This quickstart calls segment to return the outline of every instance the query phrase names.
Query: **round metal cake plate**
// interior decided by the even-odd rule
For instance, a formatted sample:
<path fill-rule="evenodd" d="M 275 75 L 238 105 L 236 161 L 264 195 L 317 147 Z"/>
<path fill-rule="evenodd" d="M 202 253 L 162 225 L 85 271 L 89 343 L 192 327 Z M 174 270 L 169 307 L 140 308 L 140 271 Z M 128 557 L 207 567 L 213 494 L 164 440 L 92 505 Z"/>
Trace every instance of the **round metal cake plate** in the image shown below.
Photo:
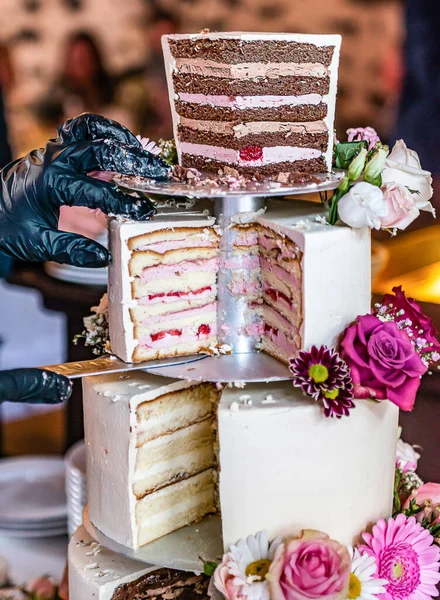
<path fill-rule="evenodd" d="M 223 547 L 221 529 L 221 518 L 217 515 L 208 516 L 198 523 L 184 527 L 144 546 L 138 549 L 127 548 L 104 535 L 101 531 L 94 526 L 90 520 L 87 505 L 83 513 L 83 524 L 88 534 L 104 547 L 115 553 L 146 564 L 187 571 L 203 572 L 203 564 L 201 558 L 206 561 L 220 561 L 223 553 Z"/>
<path fill-rule="evenodd" d="M 329 173 L 318 174 L 314 176 L 321 181 L 317 182 L 298 183 L 289 185 L 269 180 L 265 180 L 261 182 L 249 182 L 234 189 L 224 184 L 217 187 L 206 185 L 198 187 L 187 183 L 167 180 L 159 181 L 139 177 L 118 175 L 112 180 L 124 191 L 132 192 L 134 191 L 151 196 L 183 197 L 197 199 L 213 199 L 228 196 L 244 196 L 267 197 L 288 196 L 328 191 L 336 189 L 345 174 L 342 170 Z"/>
<path fill-rule="evenodd" d="M 207 356 L 202 360 L 186 364 L 175 365 L 171 364 L 153 368 L 148 367 L 144 370 L 153 374 L 172 378 L 196 381 L 208 381 L 216 383 L 259 382 L 265 382 L 289 380 L 292 376 L 287 366 L 271 356 L 261 352 L 252 352 L 244 354 L 234 354 L 215 356 Z"/>

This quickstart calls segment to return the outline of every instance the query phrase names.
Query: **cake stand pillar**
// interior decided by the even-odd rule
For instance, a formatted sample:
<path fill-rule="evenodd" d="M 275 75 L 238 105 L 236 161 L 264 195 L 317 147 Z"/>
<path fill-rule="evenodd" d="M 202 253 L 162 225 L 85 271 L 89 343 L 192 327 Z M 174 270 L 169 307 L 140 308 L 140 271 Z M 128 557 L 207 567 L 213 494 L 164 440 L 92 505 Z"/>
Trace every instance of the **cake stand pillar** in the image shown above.
<path fill-rule="evenodd" d="M 231 283 L 243 277 L 244 282 L 249 269 L 243 264 L 244 269 L 237 268 L 237 256 L 233 254 L 233 247 L 238 234 L 233 225 L 246 222 L 246 213 L 254 213 L 266 207 L 266 198 L 249 195 L 238 196 L 234 195 L 221 197 L 214 200 L 213 212 L 221 229 L 220 248 L 219 256 L 220 264 L 218 275 L 218 306 L 217 313 L 218 339 L 220 344 L 227 344 L 232 346 L 234 353 L 241 354 L 255 352 L 257 339 L 243 333 L 244 324 L 249 323 L 250 316 L 248 300 L 244 294 L 231 294 Z"/>

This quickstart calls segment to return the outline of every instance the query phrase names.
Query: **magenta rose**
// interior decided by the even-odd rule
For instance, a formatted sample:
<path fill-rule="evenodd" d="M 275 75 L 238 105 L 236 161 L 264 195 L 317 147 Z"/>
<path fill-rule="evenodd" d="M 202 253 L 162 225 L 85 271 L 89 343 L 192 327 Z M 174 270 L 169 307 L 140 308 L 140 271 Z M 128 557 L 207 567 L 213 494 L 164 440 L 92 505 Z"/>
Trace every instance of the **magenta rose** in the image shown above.
<path fill-rule="evenodd" d="M 358 318 L 356 322 L 346 330 L 342 345 L 341 355 L 350 368 L 353 384 L 353 393 L 355 398 L 370 398 L 380 400 L 388 399 L 404 410 L 409 411 L 413 408 L 417 391 L 420 384 L 420 378 L 427 370 L 405 331 L 399 329 L 394 322 L 383 322 L 374 315 L 365 315 Z"/>
<path fill-rule="evenodd" d="M 346 548 L 323 533 L 311 530 L 304 530 L 299 538 L 294 538 L 279 546 L 272 563 L 267 578 L 269 580 L 271 600 L 344 600 L 347 596 L 351 568 L 351 559 Z"/>
<path fill-rule="evenodd" d="M 426 339 L 426 351 L 436 352 L 440 352 L 440 344 L 437 339 L 438 334 L 431 319 L 423 313 L 417 302 L 412 298 L 407 297 L 403 291 L 401 286 L 392 289 L 395 295 L 389 294 L 385 295 L 381 304 L 390 312 L 394 315 L 400 311 L 404 311 L 403 315 L 397 317 L 397 320 L 404 320 L 409 319 L 412 323 L 410 328 L 413 333 L 414 339 L 421 338 Z M 390 304 L 393 306 L 390 311 Z M 422 329 L 423 334 L 419 333 Z"/>

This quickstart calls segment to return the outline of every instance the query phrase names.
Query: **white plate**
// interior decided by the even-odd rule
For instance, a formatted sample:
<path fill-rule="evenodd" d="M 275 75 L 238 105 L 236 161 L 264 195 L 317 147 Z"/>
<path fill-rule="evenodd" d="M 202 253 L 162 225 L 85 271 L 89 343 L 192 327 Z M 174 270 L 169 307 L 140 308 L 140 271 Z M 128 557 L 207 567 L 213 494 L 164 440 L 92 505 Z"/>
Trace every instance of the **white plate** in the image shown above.
<path fill-rule="evenodd" d="M 10 458 L 0 460 L 0 522 L 17 524 L 22 523 L 56 521 L 67 517 L 67 512 L 64 477 L 65 473 L 63 458 L 43 456 L 34 456 L 36 457 Z"/>
<path fill-rule="evenodd" d="M 30 530 L 8 530 L 0 529 L 0 536 L 15 538 L 26 539 L 46 538 L 62 536 L 67 534 L 67 526 L 52 529 Z"/>
<path fill-rule="evenodd" d="M 53 529 L 59 529 L 65 526 L 67 522 L 66 518 L 60 520 L 46 521 L 35 523 L 20 523 L 0 522 L 0 530 L 16 530 L 25 531 Z"/>
<path fill-rule="evenodd" d="M 62 265 L 57 263 L 49 262 L 44 264 L 45 272 L 54 278 L 68 282 L 75 283 L 93 285 L 107 285 L 107 268 L 99 268 L 95 269 L 89 268 L 82 268 L 69 265 Z"/>

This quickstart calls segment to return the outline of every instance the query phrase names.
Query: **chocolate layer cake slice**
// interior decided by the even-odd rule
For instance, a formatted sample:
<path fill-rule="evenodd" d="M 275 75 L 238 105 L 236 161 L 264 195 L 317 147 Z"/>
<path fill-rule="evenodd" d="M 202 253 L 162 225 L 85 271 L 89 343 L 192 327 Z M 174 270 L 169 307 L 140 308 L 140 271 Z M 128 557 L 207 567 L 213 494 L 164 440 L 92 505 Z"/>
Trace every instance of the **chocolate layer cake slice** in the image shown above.
<path fill-rule="evenodd" d="M 341 39 L 338 35 L 267 34 L 234 32 L 163 36 L 163 46 L 176 144 L 180 165 L 214 171 L 230 166 L 245 175 L 252 176 L 256 173 L 267 175 L 297 171 L 311 173 L 330 171 L 331 167 L 338 64 Z"/>

